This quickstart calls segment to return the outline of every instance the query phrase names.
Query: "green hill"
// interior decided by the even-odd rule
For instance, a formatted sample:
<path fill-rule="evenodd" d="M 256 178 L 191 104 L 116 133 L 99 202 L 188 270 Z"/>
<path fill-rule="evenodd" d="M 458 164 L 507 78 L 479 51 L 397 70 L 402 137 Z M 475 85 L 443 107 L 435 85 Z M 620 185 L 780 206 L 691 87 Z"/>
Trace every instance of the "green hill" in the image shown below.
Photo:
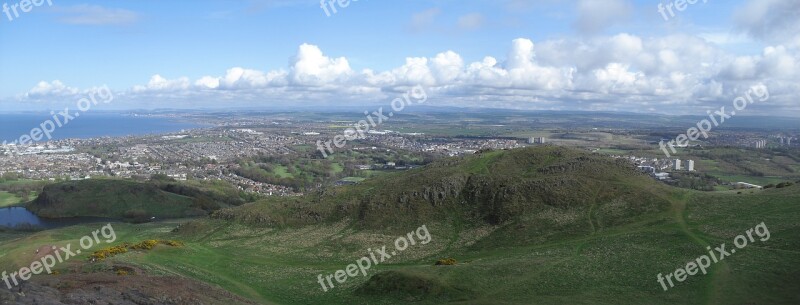
<path fill-rule="evenodd" d="M 571 228 L 589 231 L 624 223 L 643 213 L 667 210 L 670 189 L 633 170 L 630 163 L 580 151 L 557 147 L 539 147 L 504 151 L 491 151 L 465 157 L 442 160 L 412 171 L 375 178 L 358 185 L 326 189 L 319 193 L 291 200 L 277 199 L 264 201 L 234 209 L 227 209 L 216 212 L 213 217 L 221 219 L 234 219 L 254 224 L 273 226 L 296 226 L 336 222 L 347 219 L 359 228 L 376 229 L 416 227 L 420 222 L 448 220 L 463 223 L 469 226 L 496 225 L 515 222 L 533 225 L 532 229 L 540 229 L 544 223 L 555 224 L 562 218 L 570 218 L 577 214 L 589 214 L 591 219 Z M 560 226 L 573 225 L 564 223 Z"/>
<path fill-rule="evenodd" d="M 145 182 L 122 180 L 89 179 L 89 180 L 64 182 L 45 186 L 41 194 L 34 200 L 24 206 L 41 217 L 52 218 L 77 217 L 81 216 L 104 217 L 140 221 L 146 220 L 151 217 L 166 218 L 201 216 L 219 208 L 242 204 L 244 200 L 235 193 L 231 194 L 232 188 L 214 188 L 175 182 L 156 180 Z"/>

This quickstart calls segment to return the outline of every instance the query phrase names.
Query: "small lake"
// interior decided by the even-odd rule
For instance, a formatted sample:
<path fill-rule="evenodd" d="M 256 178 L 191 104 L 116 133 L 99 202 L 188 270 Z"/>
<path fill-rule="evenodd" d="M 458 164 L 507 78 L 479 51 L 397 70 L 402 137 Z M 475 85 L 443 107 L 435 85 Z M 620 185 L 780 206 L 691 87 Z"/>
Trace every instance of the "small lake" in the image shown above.
<path fill-rule="evenodd" d="M 22 225 L 29 225 L 40 228 L 49 229 L 87 223 L 110 222 L 116 222 L 113 220 L 95 217 L 85 217 L 65 218 L 55 219 L 41 218 L 29 211 L 23 207 L 11 207 L 7 208 L 0 208 L 0 227 L 8 227 L 13 228 Z"/>

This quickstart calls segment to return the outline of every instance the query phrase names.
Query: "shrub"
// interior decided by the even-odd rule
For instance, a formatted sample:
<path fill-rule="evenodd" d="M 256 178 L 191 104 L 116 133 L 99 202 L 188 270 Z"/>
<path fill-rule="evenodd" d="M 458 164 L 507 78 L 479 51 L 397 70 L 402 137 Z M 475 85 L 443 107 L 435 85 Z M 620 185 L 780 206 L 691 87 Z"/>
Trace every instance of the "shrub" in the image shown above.
<path fill-rule="evenodd" d="M 440 259 L 434 264 L 437 265 L 456 265 L 457 263 L 456 259 L 452 258 L 443 258 L 445 259 Z"/>
<path fill-rule="evenodd" d="M 115 271 L 117 275 L 122 276 L 133 275 L 136 273 L 134 269 L 129 267 L 123 266 L 115 266 L 113 270 Z"/>
<path fill-rule="evenodd" d="M 764 185 L 764 189 L 774 188 L 776 186 L 773 184 L 769 184 L 765 186 Z"/>
<path fill-rule="evenodd" d="M 128 252 L 128 244 L 124 242 L 124 244 L 112 247 L 101 249 L 93 253 L 90 257 L 96 260 L 101 261 L 107 258 Z"/>
<path fill-rule="evenodd" d="M 136 244 L 130 246 L 131 249 L 136 250 L 150 250 L 154 248 L 160 242 L 157 240 L 146 240 Z"/>
<path fill-rule="evenodd" d="M 89 257 L 96 260 L 101 261 L 106 259 L 120 254 L 127 253 L 129 249 L 132 250 L 152 250 L 156 245 L 160 244 L 167 245 L 173 247 L 183 247 L 185 244 L 179 241 L 169 240 L 145 240 L 135 244 L 124 243 L 117 246 L 102 249 L 95 252 Z"/>
<path fill-rule="evenodd" d="M 793 183 L 789 182 L 782 182 L 784 183 L 780 183 L 775 187 L 777 188 L 781 188 L 788 187 L 793 185 Z"/>
<path fill-rule="evenodd" d="M 185 244 L 179 241 L 169 240 L 171 241 L 163 241 L 162 239 L 161 243 L 169 246 L 176 247 L 183 247 L 184 245 Z"/>

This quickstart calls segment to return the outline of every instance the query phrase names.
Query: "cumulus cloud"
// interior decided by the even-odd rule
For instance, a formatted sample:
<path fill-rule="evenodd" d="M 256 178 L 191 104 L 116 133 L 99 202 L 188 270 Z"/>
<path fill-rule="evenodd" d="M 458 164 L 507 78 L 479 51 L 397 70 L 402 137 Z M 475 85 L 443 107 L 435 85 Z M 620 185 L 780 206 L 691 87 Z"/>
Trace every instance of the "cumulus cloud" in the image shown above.
<path fill-rule="evenodd" d="M 28 94 L 31 95 L 62 95 L 75 94 L 79 91 L 76 88 L 68 87 L 58 80 L 53 80 L 55 81 L 49 82 L 43 81 L 38 83 L 35 87 L 30 90 Z"/>
<path fill-rule="evenodd" d="M 428 105 L 513 108 L 517 109 L 658 111 L 672 113 L 701 113 L 720 104 L 726 104 L 745 88 L 762 82 L 772 89 L 771 107 L 765 107 L 763 111 L 797 108 L 795 97 L 800 88 L 798 53 L 795 49 L 782 45 L 766 47 L 760 54 L 748 56 L 732 55 L 705 39 L 689 35 L 673 35 L 662 37 L 641 37 L 625 33 L 611 36 L 598 36 L 582 39 L 557 39 L 538 42 L 521 37 L 510 42 L 506 56 L 500 59 L 490 56 L 469 63 L 453 49 L 426 57 L 407 57 L 403 65 L 382 71 L 368 69 L 354 70 L 346 57 L 326 55 L 317 45 L 307 44 L 300 45 L 285 68 L 265 71 L 251 68 L 235 67 L 215 76 L 167 78 L 156 74 L 145 83 L 115 94 L 119 103 L 132 103 L 144 107 L 157 100 L 159 108 L 163 103 L 186 108 L 230 106 L 313 105 L 327 104 L 350 105 L 376 104 L 415 85 L 423 85 L 430 96 Z M 40 83 L 20 98 L 24 100 L 44 100 L 49 98 L 73 96 L 81 92 L 58 81 Z"/>
<path fill-rule="evenodd" d="M 42 81 L 25 93 L 19 95 L 14 99 L 18 102 L 40 104 L 38 107 L 42 105 L 52 106 L 56 104 L 61 104 L 65 103 L 74 105 L 79 99 L 92 95 L 97 95 L 99 91 L 104 91 L 108 90 L 107 86 L 89 88 L 85 90 L 81 90 L 75 87 L 68 86 L 58 79 L 53 81 Z"/>
<path fill-rule="evenodd" d="M 321 85 L 337 81 L 345 81 L 350 77 L 353 72 L 346 58 L 342 57 L 334 59 L 324 56 L 320 48 L 314 45 L 304 44 L 300 46 L 297 54 L 293 60 L 289 75 L 292 82 L 299 85 Z"/>
<path fill-rule="evenodd" d="M 727 63 L 722 67 L 719 78 L 731 80 L 747 80 L 770 79 L 794 79 L 798 78 L 798 56 L 798 52 L 791 52 L 786 46 L 781 45 L 776 47 L 771 46 L 764 49 L 762 54 L 757 56 L 739 56 L 734 58 L 731 62 Z"/>
<path fill-rule="evenodd" d="M 169 80 L 165 78 L 160 75 L 153 75 L 147 84 L 142 86 L 138 85 L 133 87 L 133 92 L 160 91 L 177 91 L 189 89 L 190 83 L 189 79 L 185 77 L 180 78 L 173 80 Z"/>

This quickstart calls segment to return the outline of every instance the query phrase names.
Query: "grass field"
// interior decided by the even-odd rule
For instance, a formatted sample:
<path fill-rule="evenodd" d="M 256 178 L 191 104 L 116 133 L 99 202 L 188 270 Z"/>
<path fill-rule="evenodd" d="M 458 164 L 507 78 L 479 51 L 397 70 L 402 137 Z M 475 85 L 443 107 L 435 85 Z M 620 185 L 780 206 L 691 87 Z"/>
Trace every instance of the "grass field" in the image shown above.
<path fill-rule="evenodd" d="M 723 181 L 736 183 L 737 182 L 745 182 L 759 185 L 764 186 L 764 185 L 782 183 L 780 182 L 795 181 L 791 178 L 777 177 L 763 177 L 740 175 L 731 175 L 723 173 L 717 172 L 710 172 L 709 174 L 718 178 Z"/>
<path fill-rule="evenodd" d="M 5 207 L 13 205 L 20 203 L 20 198 L 13 194 L 6 192 L 0 192 L 0 207 Z"/>

